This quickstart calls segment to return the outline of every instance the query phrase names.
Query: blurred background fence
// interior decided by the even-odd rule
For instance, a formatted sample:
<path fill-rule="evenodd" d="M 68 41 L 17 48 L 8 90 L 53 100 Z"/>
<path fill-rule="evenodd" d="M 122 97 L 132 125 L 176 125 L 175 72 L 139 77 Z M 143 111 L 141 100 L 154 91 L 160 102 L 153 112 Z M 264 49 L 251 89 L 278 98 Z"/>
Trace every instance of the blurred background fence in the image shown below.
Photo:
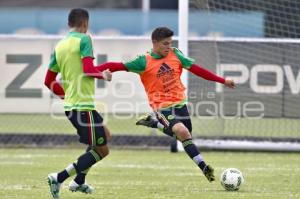
<path fill-rule="evenodd" d="M 194 137 L 213 139 L 250 139 L 299 141 L 300 135 L 300 62 L 300 47 L 299 32 L 300 2 L 284 0 L 280 1 L 238 0 L 189 0 L 189 56 L 195 59 L 197 63 L 219 74 L 234 79 L 237 83 L 237 88 L 233 90 L 226 89 L 222 86 L 196 77 L 189 72 L 187 76 L 187 90 L 190 112 L 192 117 Z M 0 136 L 1 144 L 26 145 L 56 145 L 77 143 L 75 130 L 63 115 L 62 102 L 53 96 L 43 85 L 44 76 L 56 42 L 67 32 L 67 15 L 71 7 L 87 7 L 90 12 L 91 27 L 90 32 L 93 36 L 94 50 L 97 64 L 107 61 L 126 61 L 152 48 L 149 33 L 157 26 L 169 26 L 178 35 L 178 1 L 133 0 L 119 1 L 15 1 L 0 1 L 0 17 L 7 20 L 0 20 L 0 65 L 1 69 L 0 88 Z M 97 109 L 102 112 L 106 123 L 114 135 L 112 143 L 119 146 L 129 145 L 138 147 L 157 146 L 168 146 L 171 140 L 155 130 L 135 126 L 136 118 L 146 112 L 151 112 L 142 86 L 137 75 L 124 72 L 115 73 L 111 83 L 97 81 L 96 98 Z M 177 47 L 177 36 L 173 44 Z"/>

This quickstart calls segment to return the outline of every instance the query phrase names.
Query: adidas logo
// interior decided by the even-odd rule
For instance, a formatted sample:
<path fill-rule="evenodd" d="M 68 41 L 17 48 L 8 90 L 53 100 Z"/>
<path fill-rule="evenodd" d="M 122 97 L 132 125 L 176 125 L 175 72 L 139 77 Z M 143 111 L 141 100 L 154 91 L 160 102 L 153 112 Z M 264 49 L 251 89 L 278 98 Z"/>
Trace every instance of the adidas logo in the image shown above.
<path fill-rule="evenodd" d="M 157 73 L 157 76 L 158 78 L 164 75 L 168 74 L 172 74 L 173 73 L 173 69 L 172 69 L 165 63 L 163 63 L 160 67 L 160 68 Z"/>

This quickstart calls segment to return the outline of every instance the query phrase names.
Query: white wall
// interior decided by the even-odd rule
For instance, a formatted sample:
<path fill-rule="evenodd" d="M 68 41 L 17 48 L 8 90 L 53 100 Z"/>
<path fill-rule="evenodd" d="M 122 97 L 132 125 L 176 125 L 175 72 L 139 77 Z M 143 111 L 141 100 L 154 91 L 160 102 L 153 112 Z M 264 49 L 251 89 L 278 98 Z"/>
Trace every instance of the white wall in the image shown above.
<path fill-rule="evenodd" d="M 51 54 L 53 52 L 55 45 L 61 37 L 53 36 L 30 37 L 14 36 L 6 36 L 2 35 L 0 38 L 0 113 L 38 113 L 59 112 L 63 111 L 62 100 L 51 98 L 50 92 L 43 84 Z M 104 88 L 96 88 L 96 99 L 97 109 L 103 112 L 146 112 L 150 111 L 145 93 L 138 75 L 126 72 L 119 72 L 114 73 L 112 82 L 105 82 Z M 93 37 L 94 54 L 96 58 L 98 54 L 106 55 L 108 61 L 127 61 L 133 58 L 138 54 L 141 54 L 151 49 L 151 41 L 147 38 L 134 38 L 130 37 L 122 38 L 113 38 Z M 41 64 L 37 66 L 33 73 L 29 75 L 25 78 L 20 76 L 21 72 L 28 66 L 28 63 L 16 63 L 10 59 L 14 59 L 20 55 L 37 56 L 41 58 Z M 7 89 L 13 80 L 18 82 L 21 89 L 37 89 L 36 92 L 41 94 L 41 96 L 36 96 L 26 97 L 22 96 L 11 97 L 7 96 Z M 95 59 L 95 64 L 98 62 Z"/>

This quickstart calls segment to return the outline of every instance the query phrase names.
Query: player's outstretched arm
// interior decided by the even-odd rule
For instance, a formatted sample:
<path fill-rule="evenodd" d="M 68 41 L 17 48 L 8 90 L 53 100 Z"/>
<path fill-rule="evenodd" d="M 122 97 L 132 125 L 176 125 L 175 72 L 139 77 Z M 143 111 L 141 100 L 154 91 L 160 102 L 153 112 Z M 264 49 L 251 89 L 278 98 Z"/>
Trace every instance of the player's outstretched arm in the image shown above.
<path fill-rule="evenodd" d="M 121 62 L 107 62 L 102 64 L 98 66 L 96 66 L 96 68 L 97 70 L 102 71 L 109 69 L 111 72 L 124 71 L 128 71 L 124 64 Z"/>
<path fill-rule="evenodd" d="M 63 89 L 59 82 L 57 82 L 56 77 L 57 77 L 57 73 L 50 70 L 48 70 L 45 77 L 44 84 L 45 85 L 55 94 L 61 98 L 62 99 L 64 99 L 65 94 Z"/>
<path fill-rule="evenodd" d="M 235 84 L 233 80 L 228 79 L 224 79 L 224 78 L 219 76 L 208 70 L 198 65 L 194 64 L 192 64 L 192 66 L 188 70 L 197 76 L 205 79 L 211 81 L 213 81 L 221 83 L 230 88 L 234 88 L 235 86 Z"/>

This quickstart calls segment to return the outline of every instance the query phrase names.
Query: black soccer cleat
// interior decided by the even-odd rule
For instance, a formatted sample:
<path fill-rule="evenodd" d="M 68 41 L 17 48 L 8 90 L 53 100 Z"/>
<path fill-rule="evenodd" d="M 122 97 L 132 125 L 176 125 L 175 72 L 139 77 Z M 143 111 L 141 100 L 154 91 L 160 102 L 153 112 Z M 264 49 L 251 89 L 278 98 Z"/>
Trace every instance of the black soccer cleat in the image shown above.
<path fill-rule="evenodd" d="M 147 115 L 144 115 L 139 118 L 138 119 L 136 123 L 136 125 L 140 125 L 152 128 L 155 128 L 157 125 L 157 121 L 153 119 L 151 115 L 149 114 L 145 114 Z"/>
<path fill-rule="evenodd" d="M 207 165 L 203 170 L 203 172 L 205 176 L 209 182 L 215 181 L 214 170 L 210 165 Z"/>

